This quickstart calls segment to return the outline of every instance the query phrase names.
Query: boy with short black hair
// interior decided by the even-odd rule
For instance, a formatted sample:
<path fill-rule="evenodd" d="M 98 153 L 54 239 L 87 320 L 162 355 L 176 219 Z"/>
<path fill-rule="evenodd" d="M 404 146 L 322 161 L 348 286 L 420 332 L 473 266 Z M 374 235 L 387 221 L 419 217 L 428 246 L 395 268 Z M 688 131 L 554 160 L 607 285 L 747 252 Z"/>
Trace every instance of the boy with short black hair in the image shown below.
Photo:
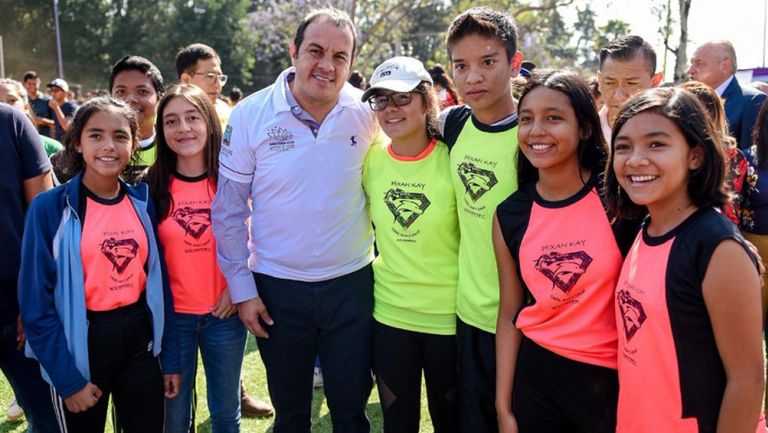
<path fill-rule="evenodd" d="M 139 130 L 140 148 L 138 165 L 146 168 L 154 163 L 156 156 L 156 149 L 154 145 L 155 133 L 154 127 L 158 101 L 164 92 L 164 80 L 158 68 L 150 61 L 144 57 L 129 55 L 117 61 L 113 66 L 109 80 L 109 88 L 112 96 L 127 102 L 137 111 L 139 118 Z"/>
<path fill-rule="evenodd" d="M 40 134 L 52 138 L 54 134 L 52 130 L 54 123 L 53 119 L 55 115 L 49 105 L 50 97 L 39 91 L 41 83 L 41 80 L 36 71 L 31 70 L 24 73 L 22 82 L 26 91 L 28 96 L 28 100 L 34 116 L 34 121 Z"/>
<path fill-rule="evenodd" d="M 187 84 L 192 84 L 202 89 L 208 96 L 214 105 L 222 127 L 226 126 L 231 110 L 227 103 L 219 98 L 223 88 L 229 77 L 222 72 L 221 59 L 215 49 L 205 44 L 196 43 L 185 47 L 179 51 L 176 57 L 176 69 L 180 82 Z"/>
<path fill-rule="evenodd" d="M 130 104 L 138 112 L 140 149 L 134 162 L 132 162 L 130 179 L 125 179 L 131 182 L 138 182 L 148 169 L 156 160 L 155 133 L 154 128 L 158 102 L 164 91 L 164 80 L 158 68 L 149 60 L 140 56 L 129 55 L 120 59 L 113 65 L 109 79 L 109 90 L 111 95 Z"/>
<path fill-rule="evenodd" d="M 510 79 L 518 75 L 523 57 L 517 50 L 517 28 L 511 16 L 486 7 L 469 9 L 455 18 L 448 30 L 447 47 L 458 92 L 467 105 L 447 109 L 441 116 L 441 131 L 446 143 L 451 147 L 451 167 L 461 234 L 459 257 L 459 276 L 457 302 L 457 333 L 459 360 L 459 422 L 463 433 L 498 432 L 495 405 L 495 333 L 499 302 L 499 285 L 491 235 L 492 222 L 497 205 L 517 189 L 514 157 L 517 147 L 517 105 L 511 94 Z"/>

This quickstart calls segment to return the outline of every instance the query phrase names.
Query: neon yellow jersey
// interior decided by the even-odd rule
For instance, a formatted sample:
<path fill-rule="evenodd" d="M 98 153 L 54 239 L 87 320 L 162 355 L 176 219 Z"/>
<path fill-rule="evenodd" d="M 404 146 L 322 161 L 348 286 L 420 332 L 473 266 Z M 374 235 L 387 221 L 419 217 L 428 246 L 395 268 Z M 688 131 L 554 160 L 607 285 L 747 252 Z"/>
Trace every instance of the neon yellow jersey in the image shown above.
<path fill-rule="evenodd" d="M 456 197 L 461 239 L 459 254 L 459 278 L 457 292 L 457 314 L 463 322 L 487 332 L 495 333 L 499 302 L 499 287 L 496 261 L 492 241 L 492 222 L 497 206 L 517 189 L 515 158 L 517 146 L 517 120 L 503 126 L 491 126 L 480 124 L 473 116 L 469 116 L 455 138 L 455 143 L 450 154 L 452 177 Z"/>
<path fill-rule="evenodd" d="M 156 160 L 157 154 L 157 147 L 154 143 L 146 148 L 139 150 L 135 166 L 140 167 L 149 167 L 153 165 Z"/>
<path fill-rule="evenodd" d="M 373 263 L 374 279 L 374 318 L 381 323 L 400 329 L 442 335 L 454 335 L 456 327 L 456 288 L 458 273 L 459 232 L 454 191 L 450 177 L 450 160 L 447 145 L 434 139 L 421 155 L 414 157 L 401 157 L 392 152 L 388 142 L 374 144 L 368 152 L 363 170 L 363 183 L 369 203 L 371 216 L 374 224 L 378 255 Z"/>
<path fill-rule="evenodd" d="M 220 99 L 216 99 L 214 106 L 215 110 L 220 122 L 222 127 L 222 131 L 225 129 L 228 123 L 230 115 L 232 110 L 227 103 Z"/>

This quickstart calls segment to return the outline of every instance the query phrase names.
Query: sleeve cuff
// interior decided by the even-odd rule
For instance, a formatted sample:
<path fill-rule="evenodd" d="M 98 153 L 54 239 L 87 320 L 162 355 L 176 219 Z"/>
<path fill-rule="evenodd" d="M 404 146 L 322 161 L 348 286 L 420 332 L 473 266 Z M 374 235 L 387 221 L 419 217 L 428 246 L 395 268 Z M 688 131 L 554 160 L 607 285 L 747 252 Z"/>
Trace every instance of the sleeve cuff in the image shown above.
<path fill-rule="evenodd" d="M 228 280 L 229 287 L 228 287 L 232 301 L 235 304 L 241 303 L 257 297 L 259 296 L 253 276 L 249 271 L 249 274 L 237 276 L 231 280 Z"/>
<path fill-rule="evenodd" d="M 78 392 L 86 386 L 88 382 L 85 378 L 80 375 L 79 374 L 77 380 L 66 386 L 62 386 L 61 388 L 55 387 L 56 391 L 62 399 L 68 398 Z"/>

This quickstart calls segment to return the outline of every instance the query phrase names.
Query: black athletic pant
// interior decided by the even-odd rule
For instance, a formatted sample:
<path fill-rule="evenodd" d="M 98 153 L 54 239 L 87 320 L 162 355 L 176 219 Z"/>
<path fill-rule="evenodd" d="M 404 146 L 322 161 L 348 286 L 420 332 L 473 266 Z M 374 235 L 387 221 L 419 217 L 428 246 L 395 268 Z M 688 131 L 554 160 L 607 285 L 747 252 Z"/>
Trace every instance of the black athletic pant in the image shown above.
<path fill-rule="evenodd" d="M 457 369 L 455 336 L 430 334 L 405 330 L 392 327 L 374 321 L 373 364 L 383 413 L 384 433 L 418 433 L 420 424 L 421 379 L 423 371 L 426 384 L 428 405 L 435 433 L 458 433 L 457 406 Z"/>
<path fill-rule="evenodd" d="M 616 428 L 616 417 L 618 394 L 618 380 L 617 371 L 612 369 L 571 360 L 556 354 L 538 345 L 529 339 L 524 337 L 521 344 L 514 381 L 513 398 L 513 407 L 520 433 L 614 433 Z"/>
<path fill-rule="evenodd" d="M 459 371 L 459 420 L 461 433 L 498 433 L 498 425 L 495 407 L 496 356 L 495 341 L 495 334 L 487 332 L 463 322 L 457 318 L 458 359 Z"/>
<path fill-rule="evenodd" d="M 163 381 L 158 359 L 153 356 L 151 344 L 152 338 L 152 329 L 145 301 L 143 296 L 137 303 L 105 312 L 88 311 L 89 329 L 88 341 L 91 382 L 103 392 L 97 404 L 85 412 L 75 413 L 69 412 L 62 400 L 60 406 L 64 411 L 67 429 L 71 433 L 99 433 L 104 432 L 110 393 L 112 394 L 119 423 L 125 433 L 159 433 L 163 432 L 164 410 Z"/>

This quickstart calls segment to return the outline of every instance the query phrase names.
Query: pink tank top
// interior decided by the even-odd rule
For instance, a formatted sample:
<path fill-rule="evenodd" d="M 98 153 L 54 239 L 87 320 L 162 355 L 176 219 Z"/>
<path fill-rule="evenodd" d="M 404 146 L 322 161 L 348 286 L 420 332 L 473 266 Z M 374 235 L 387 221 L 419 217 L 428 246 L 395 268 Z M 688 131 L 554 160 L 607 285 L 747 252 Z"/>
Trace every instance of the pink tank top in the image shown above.
<path fill-rule="evenodd" d="M 593 180 L 574 196 L 558 202 L 549 202 L 540 198 L 532 185 L 522 188 L 499 206 L 497 214 L 508 246 L 519 267 L 519 274 L 528 295 L 526 303 L 517 316 L 515 324 L 527 337 L 541 346 L 561 356 L 576 361 L 616 369 L 617 336 L 613 306 L 613 293 L 622 263 L 622 257 Z"/>
<path fill-rule="evenodd" d="M 652 237 L 644 230 L 637 237 L 624 263 L 615 294 L 616 319 L 619 330 L 619 395 L 617 419 L 617 433 L 715 433 L 725 386 L 725 374 L 701 291 L 701 285 L 712 254 L 717 245 L 727 238 L 744 242 L 734 225 L 714 209 L 701 209 L 665 236 Z M 756 424 L 756 432 L 766 432 L 764 421 Z"/>

